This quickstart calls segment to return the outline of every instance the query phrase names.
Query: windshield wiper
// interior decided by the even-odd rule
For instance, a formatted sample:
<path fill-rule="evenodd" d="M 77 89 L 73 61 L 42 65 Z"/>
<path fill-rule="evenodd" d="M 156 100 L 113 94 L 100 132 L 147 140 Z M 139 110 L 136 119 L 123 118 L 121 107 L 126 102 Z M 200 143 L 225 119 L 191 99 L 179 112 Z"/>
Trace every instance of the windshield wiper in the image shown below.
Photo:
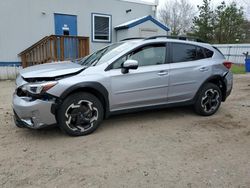
<path fill-rule="evenodd" d="M 97 60 L 93 62 L 92 66 L 95 66 L 103 56 L 107 51 L 109 49 L 107 48 L 102 52 L 101 52 L 100 56 L 96 59 Z"/>

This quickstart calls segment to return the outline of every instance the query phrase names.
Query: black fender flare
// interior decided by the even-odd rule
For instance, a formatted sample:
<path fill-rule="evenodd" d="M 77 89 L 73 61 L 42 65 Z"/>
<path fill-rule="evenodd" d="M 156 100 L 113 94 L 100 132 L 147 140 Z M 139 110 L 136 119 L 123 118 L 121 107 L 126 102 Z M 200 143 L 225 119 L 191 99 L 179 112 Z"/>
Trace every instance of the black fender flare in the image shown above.
<path fill-rule="evenodd" d="M 56 114 L 56 110 L 63 100 L 72 93 L 80 91 L 83 91 L 88 92 L 93 94 L 98 98 L 100 99 L 103 104 L 104 111 L 105 117 L 108 117 L 110 113 L 109 106 L 109 94 L 107 90 L 103 85 L 98 82 L 80 82 L 82 83 L 78 83 L 66 89 L 58 98 L 54 107 L 52 105 L 52 110 L 51 110 L 53 114 Z"/>
<path fill-rule="evenodd" d="M 201 90 L 205 84 L 210 82 L 213 83 L 212 81 L 215 80 L 217 80 L 221 82 L 220 84 L 222 84 L 222 87 L 225 87 L 225 93 L 226 91 L 227 84 L 225 79 L 224 79 L 227 74 L 223 75 L 225 76 L 217 75 L 215 75 L 211 76 L 204 81 L 200 86 L 195 95 L 193 99 L 193 104 L 196 101 L 199 94 Z M 225 94 L 223 90 L 222 93 L 222 101 L 225 101 L 226 96 L 226 92 Z"/>

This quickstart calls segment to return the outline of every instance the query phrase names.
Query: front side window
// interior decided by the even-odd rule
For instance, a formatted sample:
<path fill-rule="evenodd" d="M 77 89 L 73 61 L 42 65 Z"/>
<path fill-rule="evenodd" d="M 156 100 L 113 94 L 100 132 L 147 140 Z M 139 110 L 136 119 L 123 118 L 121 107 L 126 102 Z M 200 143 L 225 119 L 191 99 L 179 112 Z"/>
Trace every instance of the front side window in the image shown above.
<path fill-rule="evenodd" d="M 166 59 L 166 45 L 164 44 L 151 44 L 137 49 L 123 57 L 119 59 L 113 64 L 112 68 L 114 69 L 121 68 L 123 63 L 127 60 L 130 59 L 138 61 L 139 67 L 141 66 L 145 66 L 156 65 L 164 64 Z"/>
<path fill-rule="evenodd" d="M 97 42 L 111 42 L 111 15 L 96 14 L 92 14 L 92 41 Z"/>

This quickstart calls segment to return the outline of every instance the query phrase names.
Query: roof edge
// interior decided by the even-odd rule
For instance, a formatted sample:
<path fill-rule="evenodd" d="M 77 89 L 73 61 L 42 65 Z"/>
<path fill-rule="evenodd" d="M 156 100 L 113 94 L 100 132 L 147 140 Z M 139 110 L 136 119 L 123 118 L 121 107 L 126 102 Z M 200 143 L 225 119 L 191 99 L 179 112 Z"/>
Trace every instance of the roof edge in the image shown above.
<path fill-rule="evenodd" d="M 147 5 L 153 6 L 157 6 L 158 5 L 157 2 L 149 2 L 141 0 L 142 1 L 134 0 L 118 0 L 120 1 L 133 3 Z"/>
<path fill-rule="evenodd" d="M 128 29 L 134 27 L 147 21 L 151 21 L 155 24 L 161 28 L 166 31 L 170 31 L 170 29 L 166 26 L 154 18 L 150 15 L 147 16 L 142 18 L 131 23 L 126 25 L 120 26 L 115 27 L 115 31 L 116 30 Z"/>

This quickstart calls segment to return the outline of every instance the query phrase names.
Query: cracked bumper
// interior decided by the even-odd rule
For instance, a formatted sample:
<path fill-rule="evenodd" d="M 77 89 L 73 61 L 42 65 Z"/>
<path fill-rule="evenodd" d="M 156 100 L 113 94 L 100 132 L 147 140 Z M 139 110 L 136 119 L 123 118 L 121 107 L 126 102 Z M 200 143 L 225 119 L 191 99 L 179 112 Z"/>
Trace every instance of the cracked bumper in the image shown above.
<path fill-rule="evenodd" d="M 49 101 L 45 101 L 38 99 L 33 101 L 29 101 L 29 98 L 25 97 L 20 97 L 15 94 L 13 96 L 13 100 L 12 105 L 14 113 L 14 118 L 15 122 L 18 127 L 26 127 L 34 129 L 38 129 L 52 125 L 57 124 L 56 120 L 55 115 L 51 113 L 51 108 L 54 103 L 55 102 Z"/>

